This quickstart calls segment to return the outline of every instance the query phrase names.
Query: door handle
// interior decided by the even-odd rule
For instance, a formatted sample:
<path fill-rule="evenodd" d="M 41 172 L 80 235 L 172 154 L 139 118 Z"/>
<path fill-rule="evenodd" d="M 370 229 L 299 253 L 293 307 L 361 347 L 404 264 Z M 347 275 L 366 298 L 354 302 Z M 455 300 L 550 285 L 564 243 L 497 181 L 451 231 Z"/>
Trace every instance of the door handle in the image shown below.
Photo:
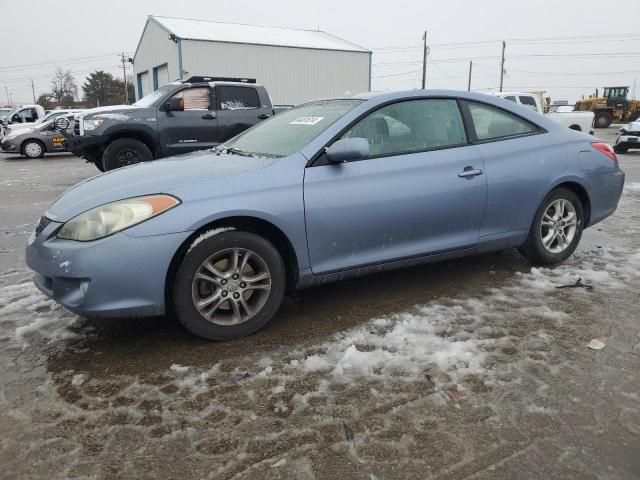
<path fill-rule="evenodd" d="M 458 176 L 462 178 L 467 177 L 471 177 L 483 174 L 483 171 L 480 169 L 475 169 L 472 167 L 465 167 L 463 171 L 458 173 Z"/>
<path fill-rule="evenodd" d="M 266 119 L 270 117 L 270 115 L 265 113 L 263 113 L 258 115 L 258 119 L 262 119 L 262 120 Z"/>
<path fill-rule="evenodd" d="M 215 119 L 216 118 L 215 114 L 207 113 L 203 115 L 202 114 L 202 119 L 211 120 Z"/>

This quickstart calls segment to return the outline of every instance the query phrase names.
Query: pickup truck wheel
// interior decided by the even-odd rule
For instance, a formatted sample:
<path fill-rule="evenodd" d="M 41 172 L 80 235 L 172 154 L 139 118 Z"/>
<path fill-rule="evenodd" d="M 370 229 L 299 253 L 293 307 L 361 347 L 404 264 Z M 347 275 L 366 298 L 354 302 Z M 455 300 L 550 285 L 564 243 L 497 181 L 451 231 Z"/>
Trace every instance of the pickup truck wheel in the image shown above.
<path fill-rule="evenodd" d="M 135 139 L 123 138 L 113 141 L 105 150 L 102 159 L 102 163 L 105 171 L 108 171 L 132 164 L 153 160 L 153 156 L 148 147 L 143 143 Z"/>
<path fill-rule="evenodd" d="M 32 159 L 39 158 L 43 157 L 46 150 L 44 146 L 41 142 L 34 140 L 29 140 L 23 144 L 22 148 L 22 152 L 25 157 Z"/>
<path fill-rule="evenodd" d="M 275 247 L 262 237 L 251 233 L 239 231 L 227 231 L 207 238 L 207 233 L 200 237 L 205 239 L 195 241 L 187 252 L 176 274 L 172 289 L 173 304 L 179 320 L 192 333 L 211 340 L 231 340 L 252 334 L 264 326 L 274 315 L 280 307 L 284 295 L 286 279 L 284 262 Z"/>
<path fill-rule="evenodd" d="M 603 113 L 599 113 L 596 115 L 595 122 L 595 127 L 598 128 L 608 128 L 611 124 L 613 120 L 612 114 L 604 112 Z"/>

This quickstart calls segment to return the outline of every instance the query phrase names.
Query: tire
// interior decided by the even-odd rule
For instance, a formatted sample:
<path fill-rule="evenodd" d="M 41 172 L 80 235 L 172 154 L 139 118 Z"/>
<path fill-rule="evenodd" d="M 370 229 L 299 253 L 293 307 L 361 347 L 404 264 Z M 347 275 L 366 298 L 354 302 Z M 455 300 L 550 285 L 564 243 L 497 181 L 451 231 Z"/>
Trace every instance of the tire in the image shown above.
<path fill-rule="evenodd" d="M 584 212 L 582 203 L 574 192 L 565 188 L 557 188 L 546 196 L 539 207 L 534 218 L 527 240 L 518 250 L 521 254 L 535 264 L 546 265 L 554 265 L 566 260 L 576 249 L 580 241 L 584 225 Z M 569 202 L 563 204 L 565 215 L 556 221 L 554 217 L 559 213 L 556 207 L 561 204 L 556 202 Z M 555 236 L 553 232 L 563 230 L 564 237 Z M 559 221 L 563 218 L 575 220 L 566 220 L 564 225 Z M 551 238 L 546 247 L 544 239 Z M 569 216 L 572 210 L 575 215 L 573 217 Z"/>
<path fill-rule="evenodd" d="M 46 152 L 45 146 L 40 142 L 36 140 L 27 140 L 22 146 L 22 154 L 26 157 L 31 159 L 42 158 Z"/>
<path fill-rule="evenodd" d="M 613 120 L 613 118 L 611 114 L 607 112 L 601 112 L 603 113 L 598 113 L 595 118 L 595 127 L 598 128 L 608 128 L 611 124 Z"/>
<path fill-rule="evenodd" d="M 285 267 L 281 256 L 272 244 L 260 236 L 251 233 L 238 231 L 226 231 L 212 236 L 200 242 L 195 241 L 185 255 L 176 273 L 171 294 L 174 308 L 180 322 L 193 334 L 207 339 L 220 341 L 240 338 L 254 333 L 266 325 L 278 310 L 283 300 L 286 283 Z M 238 269 L 232 268 L 234 256 Z M 198 301 L 203 304 L 200 309 L 195 305 Z M 257 279 L 265 274 L 270 278 Z M 204 266 L 208 263 L 213 269 Z"/>
<path fill-rule="evenodd" d="M 114 141 L 107 146 L 102 157 L 102 161 L 105 171 L 113 170 L 125 166 L 133 164 L 152 160 L 153 156 L 149 148 L 143 142 L 133 139 L 127 138 L 123 138 Z"/>
<path fill-rule="evenodd" d="M 100 159 L 96 160 L 95 160 L 92 162 L 96 168 L 102 172 L 105 172 L 105 167 L 104 169 L 103 161 Z"/>

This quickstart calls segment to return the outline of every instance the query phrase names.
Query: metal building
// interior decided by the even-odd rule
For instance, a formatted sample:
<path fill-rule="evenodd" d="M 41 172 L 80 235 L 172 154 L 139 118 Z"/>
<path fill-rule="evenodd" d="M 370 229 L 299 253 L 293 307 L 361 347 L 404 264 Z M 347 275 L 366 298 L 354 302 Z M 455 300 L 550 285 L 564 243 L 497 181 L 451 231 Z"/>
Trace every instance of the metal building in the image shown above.
<path fill-rule="evenodd" d="M 195 76 L 203 76 L 251 78 L 266 86 L 275 104 L 297 104 L 305 101 L 339 95 L 349 92 L 356 93 L 370 90 L 371 66 L 371 51 L 321 31 L 317 31 L 223 23 L 210 21 L 154 16 L 149 16 L 134 55 L 134 80 L 136 84 L 136 97 L 140 98 L 168 82 Z"/>

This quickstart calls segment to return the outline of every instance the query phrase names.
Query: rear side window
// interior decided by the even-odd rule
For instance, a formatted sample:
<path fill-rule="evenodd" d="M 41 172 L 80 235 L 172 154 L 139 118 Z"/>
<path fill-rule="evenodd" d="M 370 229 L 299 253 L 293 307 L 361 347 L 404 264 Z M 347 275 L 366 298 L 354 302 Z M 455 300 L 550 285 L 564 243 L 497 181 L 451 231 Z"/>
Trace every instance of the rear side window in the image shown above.
<path fill-rule="evenodd" d="M 254 88 L 230 86 L 218 86 L 218 94 L 220 98 L 220 108 L 223 110 L 238 110 L 255 109 L 260 108 L 260 102 L 257 92 Z"/>
<path fill-rule="evenodd" d="M 515 96 L 505 96 L 504 99 L 512 102 L 517 103 L 516 98 Z"/>
<path fill-rule="evenodd" d="M 382 107 L 359 121 L 344 134 L 341 138 L 365 138 L 370 143 L 370 157 L 388 156 L 425 150 L 463 145 L 467 143 L 463 121 L 456 101 L 452 99 L 423 99 L 404 101 Z"/>
<path fill-rule="evenodd" d="M 538 128 L 534 125 L 522 119 L 503 110 L 483 104 L 469 102 L 468 104 L 476 135 L 478 140 L 489 140 L 517 136 L 537 132 Z"/>
<path fill-rule="evenodd" d="M 533 109 L 537 111 L 537 105 L 534 98 L 530 96 L 520 96 L 520 103 L 523 105 L 533 107 Z"/>
<path fill-rule="evenodd" d="M 176 94 L 175 97 L 182 98 L 184 99 L 184 110 L 210 110 L 210 92 L 208 87 L 197 87 L 184 90 Z"/>

